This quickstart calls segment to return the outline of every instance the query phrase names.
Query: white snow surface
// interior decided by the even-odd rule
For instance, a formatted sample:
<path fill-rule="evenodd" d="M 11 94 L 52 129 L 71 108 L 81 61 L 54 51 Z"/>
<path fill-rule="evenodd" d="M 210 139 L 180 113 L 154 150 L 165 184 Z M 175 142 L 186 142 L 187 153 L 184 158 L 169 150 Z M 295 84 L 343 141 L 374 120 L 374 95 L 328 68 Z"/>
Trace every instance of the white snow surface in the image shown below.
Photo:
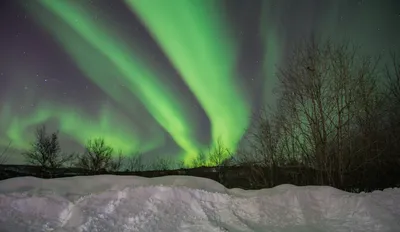
<path fill-rule="evenodd" d="M 213 232 L 227 231 L 232 232 L 262 231 L 275 232 L 370 232 L 400 232 L 400 189 L 389 189 L 367 193 L 355 194 L 341 191 L 331 187 L 281 185 L 274 188 L 258 190 L 227 189 L 217 182 L 203 178 L 183 176 L 171 176 L 155 178 L 146 178 L 134 176 L 121 176 L 103 175 L 52 179 L 42 179 L 31 177 L 20 177 L 0 181 L 0 232 L 40 231 L 75 232 L 120 232 L 137 231 L 150 232 L 161 231 L 172 232 L 176 231 Z"/>

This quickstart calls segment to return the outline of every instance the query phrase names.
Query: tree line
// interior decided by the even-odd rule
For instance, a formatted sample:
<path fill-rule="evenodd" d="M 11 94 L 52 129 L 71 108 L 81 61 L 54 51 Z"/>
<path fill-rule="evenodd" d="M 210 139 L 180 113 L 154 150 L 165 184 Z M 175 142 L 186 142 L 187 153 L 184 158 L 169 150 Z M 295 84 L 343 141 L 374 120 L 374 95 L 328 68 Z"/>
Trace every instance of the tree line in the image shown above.
<path fill-rule="evenodd" d="M 220 142 L 216 147 L 209 150 L 208 154 L 200 153 L 192 166 L 204 166 L 211 165 L 220 168 L 231 166 L 250 166 L 249 181 L 255 181 L 261 187 L 272 187 L 278 182 L 277 167 L 307 168 L 317 170 L 310 178 L 309 184 L 328 185 L 344 189 L 348 183 L 349 178 L 353 179 L 352 184 L 379 186 L 383 181 L 387 185 L 396 185 L 400 167 L 400 62 L 394 53 L 390 54 L 390 61 L 385 63 L 383 57 L 376 57 L 363 54 L 360 47 L 348 42 L 317 41 L 313 40 L 298 44 L 283 65 L 278 68 L 277 105 L 275 110 L 257 112 L 245 138 L 248 146 L 240 149 L 229 159 L 223 159 L 229 151 Z M 184 168 L 184 164 L 167 158 L 161 158 L 149 166 L 144 164 L 139 153 L 127 158 L 121 154 L 113 155 L 116 151 L 101 138 L 88 141 L 83 154 L 61 154 L 57 133 L 47 135 L 43 126 L 36 131 L 36 139 L 30 150 L 22 153 L 29 163 L 45 167 L 56 168 L 71 162 L 75 166 L 94 171 L 105 170 L 120 170 L 141 171 L 145 169 L 164 170 L 171 168 Z"/>
<path fill-rule="evenodd" d="M 177 161 L 168 157 L 160 157 L 150 163 L 144 161 L 142 153 L 138 152 L 126 157 L 121 151 L 117 151 L 101 137 L 88 140 L 83 153 L 73 153 L 67 154 L 62 152 L 60 144 L 58 132 L 48 134 L 44 125 L 37 128 L 35 134 L 35 140 L 30 144 L 30 149 L 23 152 L 22 155 L 25 159 L 26 163 L 48 169 L 54 169 L 64 167 L 74 167 L 96 172 L 105 171 L 110 172 L 125 171 L 138 172 L 148 170 L 164 170 L 190 168 L 196 167 L 220 165 L 224 162 L 224 158 L 228 149 L 224 148 L 221 142 L 218 142 L 218 146 L 214 149 L 210 149 L 208 153 L 201 152 L 193 162 L 189 168 L 183 161 Z"/>
<path fill-rule="evenodd" d="M 340 188 L 348 187 L 349 179 L 352 179 L 352 185 L 375 186 L 385 185 L 393 187 L 399 183 L 400 165 L 400 62 L 394 53 L 389 54 L 389 63 L 385 63 L 383 58 L 361 54 L 361 48 L 349 42 L 335 43 L 331 41 L 318 41 L 312 40 L 301 44 L 295 48 L 284 66 L 280 68 L 277 74 L 278 80 L 278 101 L 276 111 L 272 114 L 262 114 L 255 123 L 249 136 L 250 149 L 243 151 L 246 162 L 271 167 L 267 173 L 254 170 L 253 176 L 268 176 L 268 181 L 274 181 L 274 167 L 285 166 L 312 168 L 317 171 L 310 184 L 328 185 Z"/>

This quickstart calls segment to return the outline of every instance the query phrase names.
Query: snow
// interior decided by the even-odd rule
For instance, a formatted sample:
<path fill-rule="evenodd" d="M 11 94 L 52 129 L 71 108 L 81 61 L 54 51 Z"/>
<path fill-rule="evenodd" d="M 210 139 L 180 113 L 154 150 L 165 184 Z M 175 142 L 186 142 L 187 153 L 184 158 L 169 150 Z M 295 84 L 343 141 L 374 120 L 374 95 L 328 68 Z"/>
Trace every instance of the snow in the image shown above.
<path fill-rule="evenodd" d="M 0 231 L 5 232 L 39 231 L 76 232 L 116 231 L 120 232 L 135 231 L 152 232 L 159 231 L 176 232 L 174 231 L 219 232 L 225 231 L 234 232 L 244 231 L 293 232 L 351 232 L 367 232 L 400 231 L 400 189 L 393 189 L 357 194 L 345 192 L 329 187 L 312 186 L 300 187 L 289 185 L 283 185 L 269 189 L 255 190 L 227 189 L 220 184 L 208 179 L 184 176 L 171 176 L 155 178 L 147 178 L 132 176 L 121 176 L 104 175 L 53 179 L 42 179 L 31 177 L 20 177 L 0 181 Z"/>

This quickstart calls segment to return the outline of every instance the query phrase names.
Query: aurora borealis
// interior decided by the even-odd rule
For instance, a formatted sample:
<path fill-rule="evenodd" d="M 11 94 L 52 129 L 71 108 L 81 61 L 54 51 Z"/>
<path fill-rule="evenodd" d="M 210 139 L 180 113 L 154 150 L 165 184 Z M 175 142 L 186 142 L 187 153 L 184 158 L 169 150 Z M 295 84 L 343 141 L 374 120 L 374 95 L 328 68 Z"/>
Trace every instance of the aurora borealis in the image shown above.
<path fill-rule="evenodd" d="M 273 90 L 275 82 L 274 74 L 278 65 L 283 65 L 293 43 L 314 34 L 335 39 L 349 38 L 362 45 L 366 52 L 377 54 L 384 50 L 399 48 L 400 34 L 400 2 L 395 0 L 328 0 L 324 1 L 314 0 L 225 0 L 39 0 L 1 1 L 0 82 L 0 146 L 6 146 L 11 140 L 13 154 L 9 162 L 21 162 L 20 151 L 26 148 L 33 137 L 33 130 L 44 123 L 50 131 L 59 130 L 63 151 L 80 151 L 88 139 L 102 137 L 116 149 L 128 155 L 141 151 L 150 159 L 159 156 L 168 156 L 188 162 L 201 151 L 214 146 L 220 141 L 233 152 L 237 149 L 251 121 L 251 116 L 261 107 L 274 104 Z"/>

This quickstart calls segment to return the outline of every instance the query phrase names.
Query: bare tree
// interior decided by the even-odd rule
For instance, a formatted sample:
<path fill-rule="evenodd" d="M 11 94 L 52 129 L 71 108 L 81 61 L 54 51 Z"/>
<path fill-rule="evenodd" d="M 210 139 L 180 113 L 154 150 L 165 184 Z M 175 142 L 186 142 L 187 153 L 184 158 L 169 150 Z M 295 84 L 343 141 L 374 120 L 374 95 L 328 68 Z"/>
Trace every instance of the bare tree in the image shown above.
<path fill-rule="evenodd" d="M 9 142 L 9 143 L 0 154 L 0 165 L 3 164 L 7 163 L 9 159 L 9 155 L 8 150 L 9 150 L 11 146 L 11 142 Z"/>
<path fill-rule="evenodd" d="M 192 166 L 193 168 L 206 166 L 206 163 L 207 159 L 206 154 L 202 151 L 200 151 L 196 158 L 192 160 Z"/>
<path fill-rule="evenodd" d="M 144 171 L 145 167 L 145 166 L 142 159 L 143 154 L 141 152 L 137 152 L 127 158 L 127 170 L 132 172 L 135 171 L 139 172 Z"/>
<path fill-rule="evenodd" d="M 187 166 L 183 160 L 177 160 L 175 163 L 175 167 L 178 169 L 183 169 L 187 168 Z"/>
<path fill-rule="evenodd" d="M 25 158 L 28 163 L 33 165 L 37 165 L 41 166 L 45 168 L 58 168 L 64 165 L 65 163 L 70 161 L 75 158 L 73 154 L 69 155 L 62 154 L 59 142 L 58 133 L 55 132 L 49 135 L 46 134 L 46 130 L 45 126 L 37 127 L 36 134 L 36 141 L 31 144 L 31 149 L 21 154 L 25 157 Z"/>
<path fill-rule="evenodd" d="M 326 107 L 331 99 L 326 96 L 328 92 L 327 87 L 331 85 L 332 79 L 328 72 L 329 68 L 326 60 L 330 45 L 321 49 L 318 44 L 312 42 L 308 44 L 304 44 L 296 49 L 292 57 L 289 61 L 287 67 L 279 70 L 278 77 L 282 87 L 281 109 L 286 110 L 287 117 L 290 117 L 290 124 L 286 124 L 286 130 L 292 133 L 284 136 L 289 136 L 290 143 L 295 148 L 293 152 L 301 154 L 301 162 L 305 162 L 314 167 L 320 167 L 327 164 L 327 148 L 328 132 L 326 115 L 330 113 L 331 108 Z"/>
<path fill-rule="evenodd" d="M 153 161 L 149 167 L 150 170 L 157 170 L 161 171 L 170 170 L 174 165 L 174 161 L 169 157 L 159 157 Z"/>
<path fill-rule="evenodd" d="M 393 106 L 397 106 L 397 111 L 400 104 L 400 61 L 395 53 L 391 53 L 391 64 L 386 66 L 386 76 L 388 80 L 387 85 L 388 86 L 386 86 L 389 91 L 389 97 L 393 104 Z"/>
<path fill-rule="evenodd" d="M 103 170 L 111 170 L 117 168 L 118 164 L 113 164 L 113 153 L 114 149 L 110 146 L 106 144 L 104 139 L 100 138 L 96 138 L 98 139 L 89 140 L 86 147 L 84 154 L 80 155 L 78 158 L 76 166 L 89 170 L 97 172 Z"/>
<path fill-rule="evenodd" d="M 385 87 L 388 91 L 386 99 L 387 104 L 386 111 L 387 109 L 386 125 L 385 132 L 388 145 L 388 155 L 391 155 L 391 160 L 392 164 L 400 165 L 400 119 L 399 121 L 400 115 L 400 61 L 394 52 L 391 55 L 391 63 L 386 66 L 386 74 L 387 82 Z"/>
<path fill-rule="evenodd" d="M 112 172 L 117 172 L 122 170 L 124 164 L 125 158 L 122 153 L 122 151 L 119 151 L 118 155 L 115 157 L 113 157 L 109 165 L 108 170 Z"/>
<path fill-rule="evenodd" d="M 214 147 L 209 147 L 208 156 L 208 165 L 212 166 L 219 167 L 223 166 L 225 163 L 226 165 L 225 160 L 231 157 L 231 153 L 229 149 L 224 145 L 221 139 L 218 139 Z"/>
<path fill-rule="evenodd" d="M 379 60 L 375 60 L 369 57 L 360 55 L 357 47 L 347 43 L 334 44 L 329 41 L 321 43 L 314 40 L 310 42 L 302 44 L 294 50 L 285 67 L 281 68 L 278 73 L 281 90 L 279 102 L 279 108 L 282 121 L 282 134 L 280 140 L 281 149 L 296 154 L 295 156 L 300 162 L 310 167 L 323 171 L 317 176 L 319 184 L 328 184 L 336 186 L 343 185 L 345 174 L 355 166 L 355 161 L 358 165 L 363 160 L 355 156 L 354 147 L 350 143 L 353 136 L 358 133 L 355 127 L 357 118 L 365 121 L 371 119 L 360 113 L 366 111 L 371 112 L 375 109 L 372 103 L 378 103 L 375 79 L 378 75 L 376 68 Z"/>
<path fill-rule="evenodd" d="M 242 152 L 241 157 L 241 162 L 246 163 L 250 170 L 249 177 L 255 186 L 271 187 L 275 185 L 275 171 L 280 162 L 283 158 L 283 153 L 279 153 L 280 132 L 277 121 L 271 121 L 271 118 L 275 118 L 272 114 L 269 118 L 265 109 L 262 109 L 257 116 L 256 114 L 254 117 L 253 123 L 249 130 L 249 132 L 246 137 L 246 141 L 248 142 L 250 151 Z"/>

